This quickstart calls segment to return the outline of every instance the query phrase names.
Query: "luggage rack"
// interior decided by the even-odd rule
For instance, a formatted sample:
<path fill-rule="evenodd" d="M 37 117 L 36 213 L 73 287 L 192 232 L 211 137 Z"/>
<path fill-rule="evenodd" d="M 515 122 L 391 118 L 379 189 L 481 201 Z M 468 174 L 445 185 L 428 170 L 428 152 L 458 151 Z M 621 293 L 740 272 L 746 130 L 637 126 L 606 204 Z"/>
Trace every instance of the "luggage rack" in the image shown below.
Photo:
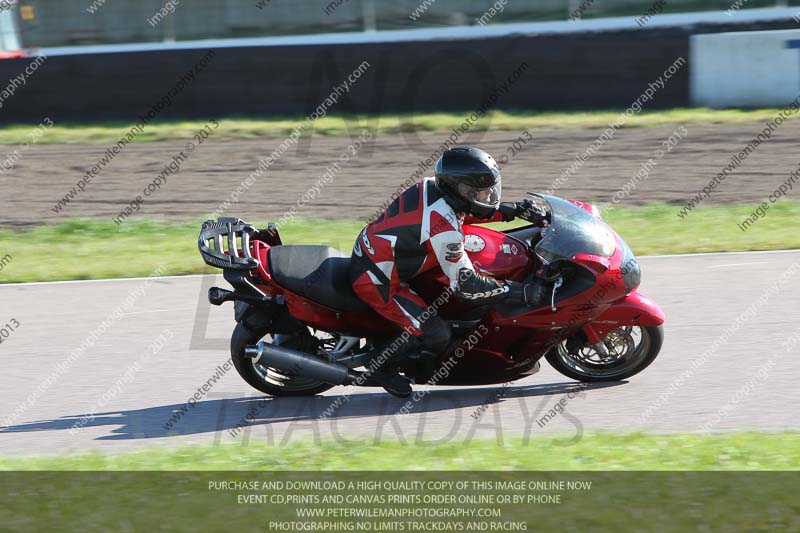
<path fill-rule="evenodd" d="M 234 217 L 220 217 L 216 221 L 208 220 L 203 223 L 198 240 L 198 247 L 205 263 L 211 266 L 227 270 L 250 271 L 258 268 L 259 264 L 257 259 L 252 254 L 252 243 L 254 239 L 262 240 L 271 245 L 280 245 L 281 241 L 276 225 L 271 223 L 266 230 L 259 230 L 254 226 Z"/>

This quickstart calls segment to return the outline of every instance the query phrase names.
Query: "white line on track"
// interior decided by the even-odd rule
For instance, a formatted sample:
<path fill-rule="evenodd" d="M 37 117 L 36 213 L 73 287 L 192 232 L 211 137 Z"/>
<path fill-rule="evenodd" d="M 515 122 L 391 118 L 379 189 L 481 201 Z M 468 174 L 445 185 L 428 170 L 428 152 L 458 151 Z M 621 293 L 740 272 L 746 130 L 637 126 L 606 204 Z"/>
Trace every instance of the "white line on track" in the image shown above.
<path fill-rule="evenodd" d="M 714 265 L 707 268 L 711 269 L 715 269 L 731 267 L 748 266 L 762 265 L 769 264 L 769 262 L 756 262 L 752 263 L 730 263 L 718 265 Z"/>
<path fill-rule="evenodd" d="M 92 283 L 117 282 L 136 281 L 142 281 L 151 279 L 156 281 L 174 279 L 179 279 L 201 278 L 207 276 L 214 276 L 218 274 L 196 274 L 194 275 L 180 275 L 153 277 L 112 278 L 108 279 L 86 280 L 71 280 L 40 282 L 34 282 L 12 283 L 0 284 L 0 288 L 6 288 L 18 286 L 52 285 L 57 284 L 69 284 Z"/>
<path fill-rule="evenodd" d="M 786 249 L 782 250 L 747 251 L 723 252 L 710 252 L 700 253 L 678 254 L 653 255 L 645 256 L 636 256 L 642 259 L 675 258 L 682 257 L 698 257 L 724 255 L 746 255 L 782 253 L 800 253 L 800 249 Z"/>

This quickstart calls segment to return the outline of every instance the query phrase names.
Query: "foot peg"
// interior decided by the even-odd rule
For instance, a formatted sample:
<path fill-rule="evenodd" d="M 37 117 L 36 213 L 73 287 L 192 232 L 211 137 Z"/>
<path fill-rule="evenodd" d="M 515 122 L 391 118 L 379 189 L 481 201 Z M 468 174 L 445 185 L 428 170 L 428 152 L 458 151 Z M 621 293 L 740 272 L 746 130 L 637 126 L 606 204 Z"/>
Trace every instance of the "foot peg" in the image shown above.
<path fill-rule="evenodd" d="M 226 290 L 218 287 L 211 287 L 208 292 L 208 300 L 212 305 L 219 306 L 223 303 L 232 299 L 233 291 Z"/>

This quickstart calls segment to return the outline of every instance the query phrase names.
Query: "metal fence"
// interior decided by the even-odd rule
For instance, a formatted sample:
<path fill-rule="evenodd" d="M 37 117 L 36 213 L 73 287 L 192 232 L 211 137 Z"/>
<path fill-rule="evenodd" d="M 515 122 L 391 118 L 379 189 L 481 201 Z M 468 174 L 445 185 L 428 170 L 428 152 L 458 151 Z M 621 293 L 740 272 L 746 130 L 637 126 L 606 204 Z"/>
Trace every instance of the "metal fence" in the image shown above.
<path fill-rule="evenodd" d="M 425 0 L 23 0 L 0 12 L 0 45 L 6 51 L 18 47 L 29 48 L 78 44 L 98 44 L 210 39 L 353 31 L 364 31 L 488 23 L 525 22 L 620 16 L 639 16 L 647 12 L 660 13 L 756 8 L 775 6 L 800 5 L 799 0 Z"/>

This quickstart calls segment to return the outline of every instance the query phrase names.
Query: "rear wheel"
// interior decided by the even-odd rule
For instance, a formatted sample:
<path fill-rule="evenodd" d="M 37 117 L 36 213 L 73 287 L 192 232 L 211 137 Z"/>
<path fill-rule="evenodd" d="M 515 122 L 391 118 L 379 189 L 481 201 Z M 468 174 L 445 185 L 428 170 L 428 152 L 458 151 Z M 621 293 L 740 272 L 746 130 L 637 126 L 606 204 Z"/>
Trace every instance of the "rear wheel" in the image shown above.
<path fill-rule="evenodd" d="M 661 349 L 664 335 L 662 326 L 645 327 L 639 326 L 624 326 L 611 331 L 603 342 L 609 354 L 601 355 L 593 346 L 568 340 L 561 343 L 549 351 L 546 356 L 547 361 L 559 372 L 568 377 L 585 382 L 618 381 L 632 376 L 642 371 L 654 361 Z"/>
<path fill-rule="evenodd" d="M 244 346 L 256 344 L 268 334 L 265 328 L 256 328 L 250 329 L 240 322 L 233 331 L 231 342 L 231 357 L 237 371 L 244 380 L 253 387 L 262 392 L 275 396 L 309 396 L 318 394 L 331 389 L 334 385 L 307 378 L 286 375 L 280 371 L 257 363 L 244 355 Z M 299 335 L 295 337 L 287 337 L 275 343 L 303 351 L 304 338 Z M 313 338 L 308 333 L 308 338 Z"/>

